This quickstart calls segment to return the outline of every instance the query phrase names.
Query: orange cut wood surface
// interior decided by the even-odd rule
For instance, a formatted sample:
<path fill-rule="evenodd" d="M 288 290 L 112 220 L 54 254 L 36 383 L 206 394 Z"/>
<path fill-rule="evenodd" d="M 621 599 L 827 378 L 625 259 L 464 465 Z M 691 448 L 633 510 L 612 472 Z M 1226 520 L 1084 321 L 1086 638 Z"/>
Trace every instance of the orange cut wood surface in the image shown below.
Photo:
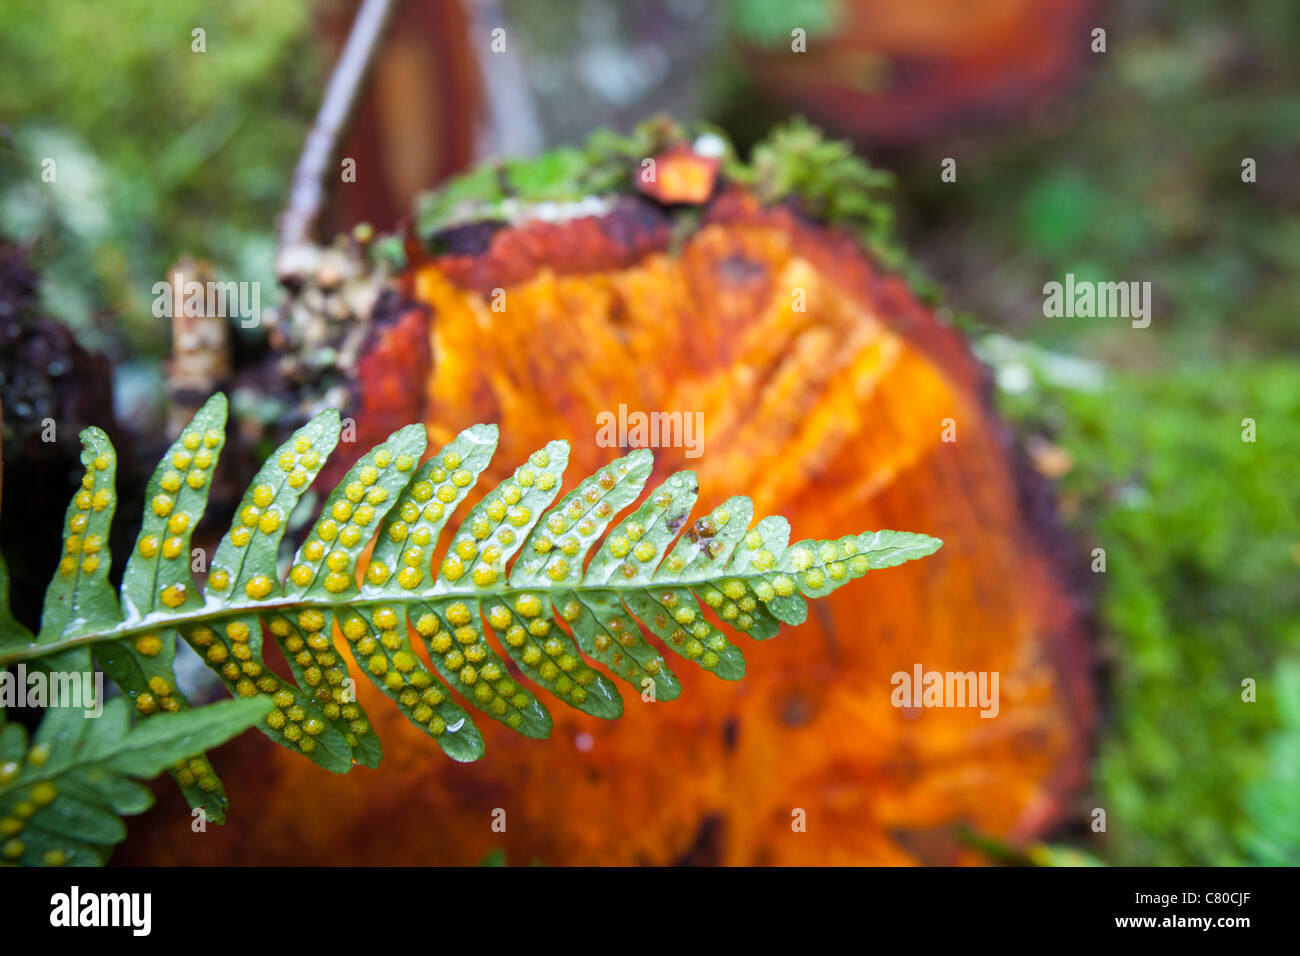
<path fill-rule="evenodd" d="M 382 766 L 335 777 L 252 732 L 216 755 L 231 801 L 229 824 L 192 836 L 182 802 L 168 792 L 119 856 L 120 863 L 471 864 L 500 848 L 511 863 L 578 864 L 887 864 L 976 862 L 955 835 L 960 825 L 1018 842 L 1066 820 L 1084 776 L 1093 710 L 1090 657 L 1079 606 L 1056 554 L 1063 541 L 987 401 L 985 375 L 960 336 L 919 304 L 901 280 L 878 271 L 850 239 L 730 189 L 707 206 L 700 229 L 672 248 L 666 218 L 647 201 L 630 199 L 603 218 L 507 227 L 413 266 L 403 280 L 410 304 L 378 322 L 356 395 L 360 444 L 378 441 L 404 420 L 426 420 L 434 449 L 475 421 L 498 422 L 502 445 L 477 490 L 481 495 L 548 439 L 565 438 L 574 446 L 566 487 L 622 452 L 596 444 L 598 414 L 617 410 L 703 412 L 703 449 L 659 448 L 652 483 L 683 467 L 699 473 L 701 513 L 735 492 L 753 496 L 756 514 L 788 515 L 795 540 L 883 528 L 927 532 L 946 541 L 935 557 L 869 575 L 812 604 L 807 622 L 763 643 L 737 638 L 749 662 L 745 680 L 729 684 L 668 656 L 684 687 L 677 701 L 646 703 L 624 683 L 625 717 L 601 722 L 544 698 L 556 721 L 549 741 L 525 740 L 475 711 L 488 751 L 477 764 L 455 765 L 362 678 L 359 696 L 384 744 Z M 977 709 L 897 709 L 891 705 L 891 675 L 918 665 L 938 671 L 996 671 L 1000 678 L 999 715 L 982 719 Z M 505 810 L 505 833 L 491 827 L 497 809 Z M 492 310 L 495 289 L 504 290 L 504 311 Z"/>

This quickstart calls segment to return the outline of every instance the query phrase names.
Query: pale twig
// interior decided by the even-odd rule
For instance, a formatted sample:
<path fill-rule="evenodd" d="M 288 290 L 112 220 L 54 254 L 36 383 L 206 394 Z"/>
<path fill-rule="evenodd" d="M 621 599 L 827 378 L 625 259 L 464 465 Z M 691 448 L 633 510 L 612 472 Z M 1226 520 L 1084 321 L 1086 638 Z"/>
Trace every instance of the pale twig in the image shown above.
<path fill-rule="evenodd" d="M 279 256 L 296 246 L 310 241 L 323 199 L 325 177 L 361 91 L 365 78 L 397 0 L 363 0 L 339 59 L 332 72 L 320 108 L 311 128 L 292 178 L 289 202 L 280 222 L 278 248 Z"/>

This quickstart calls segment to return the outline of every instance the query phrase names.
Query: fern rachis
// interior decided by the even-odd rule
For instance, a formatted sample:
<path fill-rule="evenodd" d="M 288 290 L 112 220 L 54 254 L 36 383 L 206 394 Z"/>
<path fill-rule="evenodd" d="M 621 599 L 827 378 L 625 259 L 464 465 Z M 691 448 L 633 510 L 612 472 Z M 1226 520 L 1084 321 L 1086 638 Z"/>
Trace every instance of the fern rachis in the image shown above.
<path fill-rule="evenodd" d="M 618 516 L 637 502 L 654 465 L 651 452 L 639 449 L 602 467 L 557 502 L 568 457 L 567 443 L 550 442 L 468 510 L 435 572 L 433 561 L 445 528 L 471 492 L 496 449 L 496 426 L 473 425 L 425 462 L 425 427 L 406 426 L 360 458 L 329 496 L 282 578 L 275 564 L 289 518 L 340 438 L 338 413 L 323 412 L 294 433 L 257 472 L 212 560 L 204 589 L 190 576 L 191 535 L 206 506 L 210 478 L 224 442 L 225 398 L 211 398 L 168 451 L 149 482 L 145 517 L 116 596 L 109 585 L 106 543 L 116 498 L 114 449 L 98 428 L 83 432 L 85 477 L 64 518 L 64 556 L 48 590 L 40 632 L 32 639 L 7 613 L 7 584 L 0 575 L 0 665 L 22 660 L 74 661 L 89 648 L 143 719 L 187 710 L 172 671 L 176 637 L 184 639 L 221 678 L 234 697 L 263 700 L 259 729 L 334 772 L 379 763 L 380 745 L 354 693 L 347 662 L 334 641 L 335 627 L 365 675 L 455 760 L 475 760 L 483 754 L 483 738 L 451 690 L 484 714 L 531 738 L 549 735 L 551 715 L 519 674 L 580 711 L 608 719 L 623 713 L 620 691 L 589 659 L 656 700 L 673 700 L 681 688 L 653 637 L 675 656 L 731 681 L 744 675 L 744 657 L 718 624 L 762 640 L 805 618 L 806 603 L 869 571 L 932 554 L 942 542 L 924 535 L 887 531 L 792 544 L 785 518 L 754 519 L 751 500 L 735 496 L 689 524 L 698 489 L 692 472 L 672 474 L 615 526 Z M 173 774 L 193 805 L 220 821 L 225 797 L 207 759 L 200 754 L 173 765 Z M 263 663 L 264 628 L 288 660 L 293 681 L 282 678 Z M 412 644 L 422 642 L 431 669 Z"/>

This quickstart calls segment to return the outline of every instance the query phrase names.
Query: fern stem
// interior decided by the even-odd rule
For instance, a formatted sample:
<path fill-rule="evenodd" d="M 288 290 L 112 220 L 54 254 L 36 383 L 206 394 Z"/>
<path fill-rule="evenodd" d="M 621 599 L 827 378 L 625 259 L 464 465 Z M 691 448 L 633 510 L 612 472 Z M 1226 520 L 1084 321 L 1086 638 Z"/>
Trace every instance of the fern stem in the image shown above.
<path fill-rule="evenodd" d="M 109 629 L 95 630 L 46 642 L 7 646 L 0 650 L 0 667 L 21 661 L 38 659 L 75 648 L 128 638 L 163 629 L 170 629 L 189 624 L 206 624 L 249 615 L 278 611 L 298 611 L 308 609 L 336 609 L 379 603 L 406 605 L 434 600 L 442 602 L 460 599 L 475 602 L 516 597 L 524 592 L 546 594 L 552 598 L 560 591 L 580 597 L 585 593 L 640 593 L 648 587 L 644 584 L 623 586 L 607 583 L 596 587 L 569 585 L 554 589 L 522 586 L 495 588 L 469 588 L 444 590 L 434 594 L 350 594 L 320 598 L 311 596 L 282 598 L 225 605 L 218 608 L 203 607 L 187 611 L 158 613 Z M 727 575 L 742 582 L 764 580 L 764 574 Z M 710 583 L 706 580 L 671 582 L 676 587 Z"/>

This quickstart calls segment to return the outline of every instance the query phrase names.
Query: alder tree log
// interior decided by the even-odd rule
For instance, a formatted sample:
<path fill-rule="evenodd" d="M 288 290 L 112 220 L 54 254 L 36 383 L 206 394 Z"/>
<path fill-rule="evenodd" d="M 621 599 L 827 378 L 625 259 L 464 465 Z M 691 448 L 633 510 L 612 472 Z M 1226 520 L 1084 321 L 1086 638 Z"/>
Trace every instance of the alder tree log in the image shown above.
<path fill-rule="evenodd" d="M 334 186 L 322 225 L 342 232 L 361 222 L 380 224 L 394 221 L 406 212 L 411 195 L 431 182 L 439 182 L 469 166 L 474 154 L 475 119 L 480 113 L 479 77 L 472 46 L 467 40 L 468 16 L 461 4 L 452 0 L 399 0 L 378 43 L 368 75 L 329 172 L 338 184 L 340 157 L 355 160 L 356 180 Z M 318 33 L 329 56 L 337 56 L 343 49 L 359 4 L 321 6 Z"/>
<path fill-rule="evenodd" d="M 748 71 L 757 87 L 774 100 L 830 130 L 873 145 L 914 143 L 949 135 L 957 128 L 974 131 L 1004 122 L 1034 119 L 1056 126 L 1052 113 L 1065 113 L 1058 101 L 1079 79 L 1091 55 L 1092 29 L 1107 25 L 1094 0 L 961 0 L 848 0 L 835 6 L 839 16 L 833 30 L 807 38 L 805 53 L 792 50 L 790 36 L 768 47 L 751 46 L 745 53 Z"/>
<path fill-rule="evenodd" d="M 584 476 L 622 452 L 597 444 L 597 415 L 617 410 L 703 412 L 703 455 L 661 447 L 652 481 L 684 467 L 698 472 L 702 508 L 740 491 L 753 496 L 756 513 L 787 513 L 796 537 L 832 536 L 850 529 L 904 529 L 941 536 L 946 546 L 929 560 L 871 575 L 833 594 L 805 624 L 762 644 L 747 641 L 748 675 L 731 684 L 684 665 L 679 700 L 645 704 L 624 685 L 626 716 L 606 723 L 556 704 L 554 734 L 540 743 L 481 720 L 488 755 L 476 764 L 453 764 L 362 680 L 360 694 L 385 748 L 380 769 L 335 776 L 251 733 L 215 756 L 231 799 L 231 823 L 193 839 L 175 838 L 182 803 L 170 794 L 120 855 L 122 863 L 473 864 L 498 847 L 511 863 L 578 864 L 888 864 L 977 862 L 956 836 L 962 824 L 1015 844 L 1086 815 L 1070 801 L 1083 783 L 1094 711 L 1090 655 L 1075 574 L 1043 488 L 1021 461 L 990 403 L 988 379 L 961 336 L 920 303 L 903 280 L 881 271 L 850 236 L 807 220 L 788 203 L 764 208 L 742 188 L 724 185 L 703 207 L 693 231 L 683 237 L 665 206 L 627 195 L 598 217 L 465 227 L 446 233 L 440 254 L 418 256 L 398 277 L 399 292 L 382 297 L 356 372 L 351 408 L 364 449 L 407 421 L 427 421 L 433 449 L 475 421 L 499 423 L 502 446 L 478 489 L 488 490 L 544 441 L 561 436 L 574 446 L 569 475 Z M 927 670 L 998 672 L 1001 701 L 993 720 L 972 709 L 898 709 L 891 705 L 891 676 L 920 664 Z M 496 808 L 506 810 L 506 832 L 491 828 Z M 791 827 L 802 809 L 807 832 Z"/>

